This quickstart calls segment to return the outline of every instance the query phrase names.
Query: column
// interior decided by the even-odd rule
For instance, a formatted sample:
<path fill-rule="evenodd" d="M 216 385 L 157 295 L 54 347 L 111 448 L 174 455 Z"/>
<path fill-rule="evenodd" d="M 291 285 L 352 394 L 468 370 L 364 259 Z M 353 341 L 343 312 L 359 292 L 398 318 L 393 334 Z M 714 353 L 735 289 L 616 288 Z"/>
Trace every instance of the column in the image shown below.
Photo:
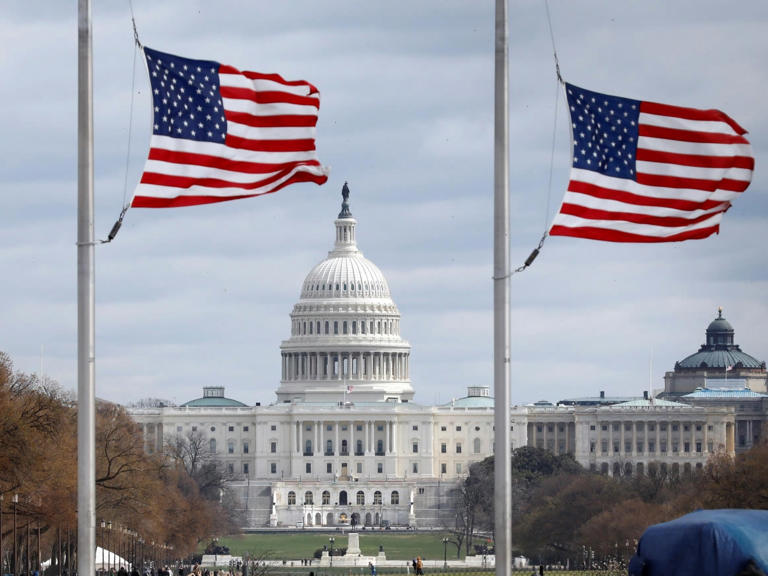
<path fill-rule="evenodd" d="M 705 420 L 702 425 L 703 429 L 703 441 L 702 452 L 707 454 L 708 450 L 708 422 L 709 421 Z"/>
<path fill-rule="evenodd" d="M 340 455 L 339 429 L 339 421 L 334 421 L 335 437 L 334 451 L 337 456 Z"/>
<path fill-rule="evenodd" d="M 623 454 L 625 453 L 625 443 L 626 439 L 625 434 L 625 425 L 626 423 L 622 421 L 621 423 L 620 421 L 620 453 Z"/>
<path fill-rule="evenodd" d="M 371 422 L 367 420 L 364 424 L 364 451 L 367 456 L 370 452 L 370 430 Z"/>
<path fill-rule="evenodd" d="M 397 421 L 393 421 L 392 424 L 392 451 L 395 455 L 396 454 L 398 453 L 397 446 Z"/>
<path fill-rule="evenodd" d="M 321 424 L 319 421 L 315 421 L 315 442 L 314 451 L 315 455 L 321 456 L 323 451 L 321 436 Z"/>
<path fill-rule="evenodd" d="M 391 446 L 391 422 L 385 421 L 386 440 L 385 445 L 385 453 L 388 454 L 392 453 Z"/>
<path fill-rule="evenodd" d="M 349 424 L 350 430 L 350 448 L 349 446 L 350 455 L 354 457 L 356 449 L 355 440 L 355 421 L 350 420 Z"/>

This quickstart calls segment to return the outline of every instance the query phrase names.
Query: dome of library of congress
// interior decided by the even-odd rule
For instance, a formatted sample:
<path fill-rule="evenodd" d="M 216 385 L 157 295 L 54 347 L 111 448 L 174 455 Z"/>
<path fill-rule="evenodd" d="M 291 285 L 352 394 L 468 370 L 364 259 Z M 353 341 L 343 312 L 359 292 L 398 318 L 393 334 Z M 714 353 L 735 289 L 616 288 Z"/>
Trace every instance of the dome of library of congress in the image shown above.
<path fill-rule="evenodd" d="M 282 378 L 277 394 L 279 402 L 407 402 L 414 396 L 409 377 L 410 344 L 400 337 L 400 313 L 392 299 L 386 279 L 377 266 L 363 256 L 356 243 L 356 221 L 352 215 L 349 202 L 349 188 L 345 182 L 342 192 L 343 200 L 340 212 L 335 221 L 335 242 L 327 257 L 310 271 L 301 286 L 300 297 L 291 314 L 291 336 L 281 344 L 282 362 Z"/>

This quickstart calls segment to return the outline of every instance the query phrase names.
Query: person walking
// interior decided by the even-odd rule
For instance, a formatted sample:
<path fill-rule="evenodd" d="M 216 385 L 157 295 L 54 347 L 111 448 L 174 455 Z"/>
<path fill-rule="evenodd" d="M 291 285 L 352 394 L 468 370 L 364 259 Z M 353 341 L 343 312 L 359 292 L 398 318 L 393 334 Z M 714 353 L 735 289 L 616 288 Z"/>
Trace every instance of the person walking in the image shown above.
<path fill-rule="evenodd" d="M 376 567 L 370 560 L 368 564 L 371 576 L 376 576 L 377 572 L 376 571 Z"/>
<path fill-rule="evenodd" d="M 422 560 L 420 556 L 417 556 L 416 561 L 416 574 L 417 576 L 421 576 L 424 574 L 423 571 L 423 564 Z"/>

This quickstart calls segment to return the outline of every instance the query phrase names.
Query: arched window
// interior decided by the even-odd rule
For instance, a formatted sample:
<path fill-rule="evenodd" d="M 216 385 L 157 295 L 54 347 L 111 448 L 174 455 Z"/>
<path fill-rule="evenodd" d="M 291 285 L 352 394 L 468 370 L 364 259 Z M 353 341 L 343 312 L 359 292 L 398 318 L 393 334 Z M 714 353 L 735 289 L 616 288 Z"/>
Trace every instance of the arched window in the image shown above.
<path fill-rule="evenodd" d="M 475 454 L 479 454 L 481 450 L 481 442 L 480 438 L 475 438 L 473 442 L 473 453 Z"/>
<path fill-rule="evenodd" d="M 341 440 L 341 454 L 344 455 L 348 454 L 348 444 L 346 439 Z"/>
<path fill-rule="evenodd" d="M 383 440 L 379 439 L 377 442 L 376 447 L 376 451 L 377 455 L 383 455 L 384 453 L 384 444 Z"/>
<path fill-rule="evenodd" d="M 334 334 L 338 334 L 339 332 L 338 321 L 334 321 Z"/>
<path fill-rule="evenodd" d="M 313 333 L 313 324 L 310 320 L 309 327 L 309 334 L 312 335 Z"/>
<path fill-rule="evenodd" d="M 312 505 L 313 503 L 313 493 L 310 491 L 306 491 L 304 495 L 304 503 L 307 505 Z"/>
<path fill-rule="evenodd" d="M 329 322 L 327 321 L 325 321 L 325 334 L 329 334 Z"/>
<path fill-rule="evenodd" d="M 294 491 L 290 491 L 288 494 L 288 505 L 295 505 L 296 503 L 296 495 Z"/>
<path fill-rule="evenodd" d="M 348 325 L 347 321 L 343 321 L 343 334 L 347 334 L 348 332 Z"/>
<path fill-rule="evenodd" d="M 326 454 L 328 455 L 332 455 L 333 453 L 333 441 L 329 439 L 326 443 Z"/>
<path fill-rule="evenodd" d="M 362 455 L 363 453 L 363 441 L 361 440 L 357 440 L 356 443 L 356 455 Z"/>
<path fill-rule="evenodd" d="M 376 505 L 381 505 L 382 503 L 382 493 L 379 491 L 375 491 L 377 492 L 374 492 L 373 500 L 373 504 Z"/>
<path fill-rule="evenodd" d="M 209 441 L 209 450 L 211 453 L 215 453 L 216 451 L 216 440 L 215 438 L 211 438 Z"/>
<path fill-rule="evenodd" d="M 356 494 L 356 501 L 357 505 L 364 505 L 365 503 L 365 496 L 363 491 L 358 491 Z"/>
<path fill-rule="evenodd" d="M 391 494 L 391 504 L 394 505 L 399 505 L 399 492 L 394 490 Z"/>
<path fill-rule="evenodd" d="M 329 505 L 330 503 L 330 495 L 329 491 L 323 491 L 322 496 L 322 504 L 325 505 Z"/>

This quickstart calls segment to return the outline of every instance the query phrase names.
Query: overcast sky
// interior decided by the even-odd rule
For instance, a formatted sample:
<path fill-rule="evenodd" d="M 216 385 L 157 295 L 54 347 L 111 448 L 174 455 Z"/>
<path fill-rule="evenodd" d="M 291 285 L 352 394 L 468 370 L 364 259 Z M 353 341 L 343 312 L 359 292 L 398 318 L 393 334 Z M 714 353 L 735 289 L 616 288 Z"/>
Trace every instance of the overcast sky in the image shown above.
<path fill-rule="evenodd" d="M 317 145 L 321 161 L 332 169 L 327 185 L 300 184 L 269 196 L 206 206 L 163 210 L 131 209 L 115 242 L 96 248 L 96 384 L 98 397 L 124 403 L 151 396 L 183 402 L 200 396 L 204 385 L 224 385 L 227 395 L 249 404 L 274 402 L 280 376 L 280 341 L 290 336 L 290 314 L 306 273 L 331 250 L 342 185 L 348 180 L 359 248 L 384 272 L 402 316 L 401 335 L 411 343 L 411 374 L 417 402 L 430 404 L 465 395 L 467 385 L 492 385 L 493 1 L 252 1 L 132 0 L 142 43 L 159 50 L 313 82 L 322 93 Z M 768 65 L 768 3 L 761 0 L 649 2 L 551 0 L 550 11 L 564 79 L 592 90 L 685 106 L 722 109 L 748 130 L 757 161 L 754 182 L 724 218 L 719 237 L 668 245 L 616 245 L 559 237 L 549 238 L 532 268 L 511 278 L 513 404 L 598 394 L 639 395 L 650 385 L 663 387 L 663 374 L 704 342 L 704 331 L 721 305 L 743 350 L 762 360 L 768 358 L 766 177 Z M 5 111 L 0 150 L 0 346 L 23 372 L 42 372 L 66 388 L 77 388 L 76 149 L 77 2 L 4 2 L 0 31 L 0 103 Z M 511 216 L 513 268 L 524 262 L 559 206 L 569 173 L 569 128 L 562 93 L 558 104 L 551 43 L 543 2 L 510 1 Z M 127 184 L 129 198 L 141 172 L 149 143 L 151 105 L 145 68 L 138 55 L 132 99 L 134 47 L 128 2 L 94 1 L 93 17 L 95 70 L 96 236 L 104 239 L 119 213 Z M 553 131 L 556 135 L 553 171 L 549 170 Z"/>

